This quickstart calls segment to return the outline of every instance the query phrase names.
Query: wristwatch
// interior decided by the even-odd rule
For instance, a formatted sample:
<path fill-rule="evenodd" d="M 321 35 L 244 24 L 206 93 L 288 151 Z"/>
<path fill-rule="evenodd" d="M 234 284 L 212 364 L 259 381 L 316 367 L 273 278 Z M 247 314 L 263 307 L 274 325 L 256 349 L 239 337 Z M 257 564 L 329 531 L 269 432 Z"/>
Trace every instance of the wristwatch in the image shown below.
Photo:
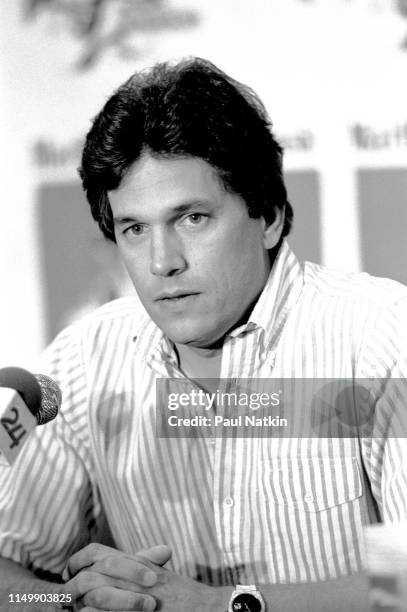
<path fill-rule="evenodd" d="M 236 588 L 233 592 L 229 601 L 228 612 L 265 612 L 266 608 L 265 603 L 261 594 L 257 589 L 255 585 L 236 585 Z"/>

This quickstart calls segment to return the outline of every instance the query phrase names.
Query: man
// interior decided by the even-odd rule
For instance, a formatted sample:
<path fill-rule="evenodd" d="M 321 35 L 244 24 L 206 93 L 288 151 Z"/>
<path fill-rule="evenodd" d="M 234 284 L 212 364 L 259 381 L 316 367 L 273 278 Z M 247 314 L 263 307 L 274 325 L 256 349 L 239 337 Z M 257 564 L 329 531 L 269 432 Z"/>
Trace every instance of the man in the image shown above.
<path fill-rule="evenodd" d="M 282 178 L 281 149 L 273 137 L 265 111 L 253 93 L 204 60 L 195 59 L 172 66 L 163 64 L 133 77 L 112 96 L 94 122 L 85 145 L 80 173 L 92 213 L 107 238 L 116 242 L 143 306 L 133 297 L 112 302 L 62 333 L 46 353 L 45 368 L 61 385 L 65 402 L 56 421 L 34 433 L 14 469 L 1 473 L 1 526 L 0 539 L 3 610 L 9 593 L 26 592 L 68 596 L 80 610 L 215 610 L 367 610 L 367 587 L 361 571 L 364 524 L 407 519 L 406 444 L 385 435 L 399 399 L 386 383 L 406 377 L 407 290 L 395 282 L 329 271 L 312 264 L 300 264 L 284 239 L 290 229 L 292 213 Z M 374 397 L 378 417 L 372 437 L 315 437 L 215 435 L 214 429 L 193 437 L 160 437 L 154 426 L 160 415 L 157 397 L 160 381 L 189 386 L 198 378 L 204 390 L 245 380 L 297 379 L 342 379 L 385 380 Z M 106 519 L 112 534 L 111 546 L 88 544 Z M 64 586 L 34 576 L 39 570 L 63 574 Z"/>

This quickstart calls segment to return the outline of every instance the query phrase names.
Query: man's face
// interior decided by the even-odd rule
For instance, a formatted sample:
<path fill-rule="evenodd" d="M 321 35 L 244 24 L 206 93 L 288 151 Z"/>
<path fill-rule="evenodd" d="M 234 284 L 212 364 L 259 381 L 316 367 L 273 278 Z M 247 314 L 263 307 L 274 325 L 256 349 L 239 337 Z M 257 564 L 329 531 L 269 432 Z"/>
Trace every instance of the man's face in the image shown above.
<path fill-rule="evenodd" d="M 146 153 L 131 166 L 118 189 L 108 193 L 114 218 L 117 244 L 139 297 L 153 320 L 174 343 L 209 348 L 222 338 L 241 318 L 257 298 L 266 282 L 270 267 L 267 250 L 276 244 L 278 236 L 272 236 L 263 219 L 253 219 L 249 217 L 246 205 L 240 196 L 226 192 L 212 167 L 200 158 L 155 158 Z"/>

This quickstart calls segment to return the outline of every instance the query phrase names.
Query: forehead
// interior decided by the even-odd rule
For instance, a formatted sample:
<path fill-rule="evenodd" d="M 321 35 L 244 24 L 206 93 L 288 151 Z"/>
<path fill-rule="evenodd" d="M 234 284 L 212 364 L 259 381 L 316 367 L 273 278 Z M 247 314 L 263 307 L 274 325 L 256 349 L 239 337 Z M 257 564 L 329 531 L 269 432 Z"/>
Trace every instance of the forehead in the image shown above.
<path fill-rule="evenodd" d="M 217 203 L 226 193 L 215 169 L 202 159 L 193 157 L 177 158 L 156 158 L 145 152 L 139 159 L 130 166 L 118 189 L 109 192 L 109 199 L 114 215 L 126 212 L 130 207 L 133 212 L 144 212 L 163 211 L 180 205 L 199 200 Z"/>

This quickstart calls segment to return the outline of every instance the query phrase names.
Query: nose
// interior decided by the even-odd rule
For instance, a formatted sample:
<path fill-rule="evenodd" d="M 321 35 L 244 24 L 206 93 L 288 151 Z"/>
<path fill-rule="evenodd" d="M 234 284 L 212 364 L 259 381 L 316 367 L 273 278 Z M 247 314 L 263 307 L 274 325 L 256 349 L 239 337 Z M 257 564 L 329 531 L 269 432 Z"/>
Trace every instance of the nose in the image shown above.
<path fill-rule="evenodd" d="M 183 247 L 178 236 L 167 230 L 157 230 L 152 237 L 151 244 L 151 263 L 150 265 L 151 273 L 156 276 L 170 276 L 178 274 L 186 268 L 187 264 L 183 251 Z"/>

